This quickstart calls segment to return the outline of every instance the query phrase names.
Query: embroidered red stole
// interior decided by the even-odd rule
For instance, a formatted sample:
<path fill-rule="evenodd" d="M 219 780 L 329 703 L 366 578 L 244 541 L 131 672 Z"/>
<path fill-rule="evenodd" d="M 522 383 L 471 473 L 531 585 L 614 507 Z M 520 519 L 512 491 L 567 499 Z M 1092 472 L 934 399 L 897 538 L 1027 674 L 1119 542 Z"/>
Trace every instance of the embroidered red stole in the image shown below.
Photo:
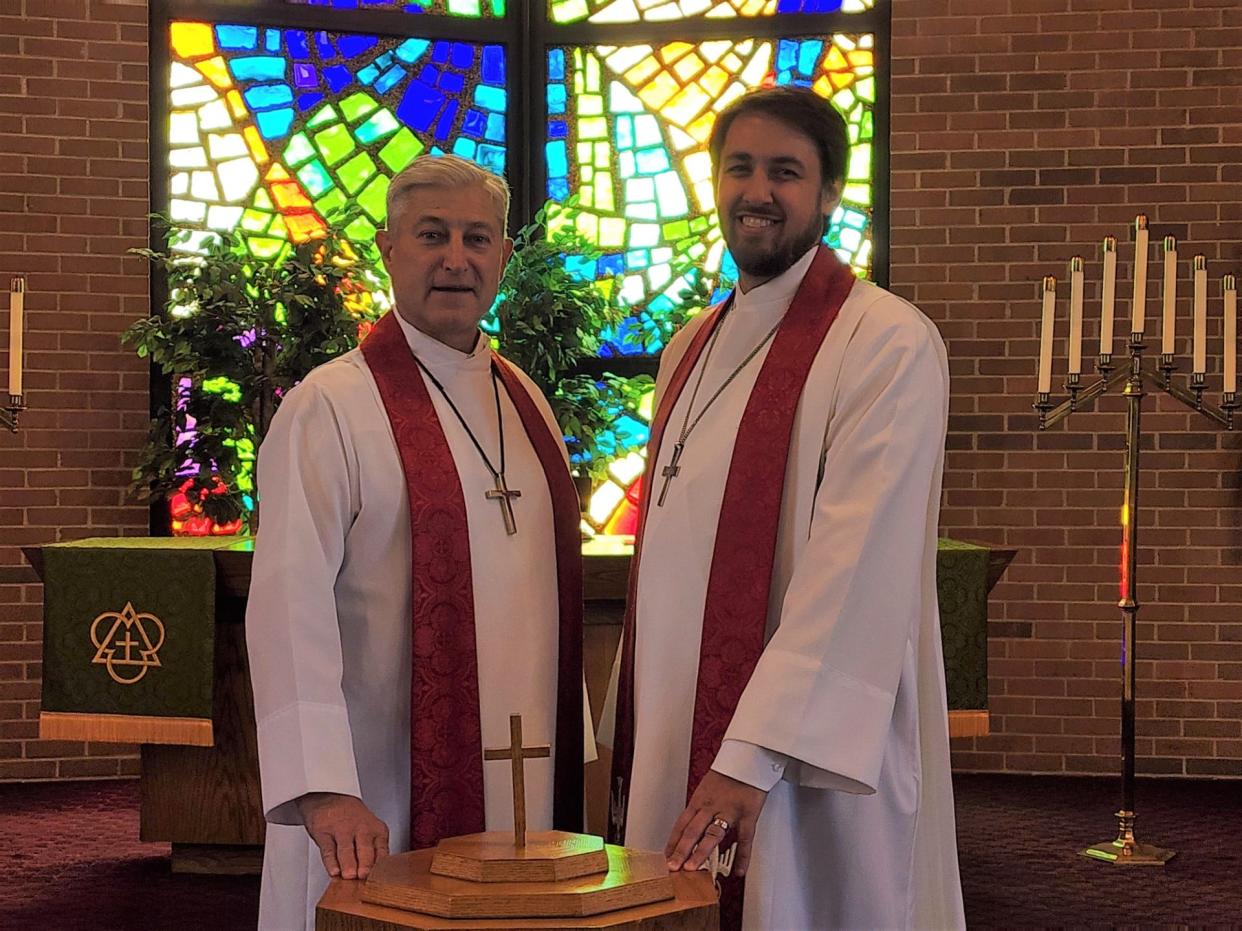
<path fill-rule="evenodd" d="M 361 347 L 391 423 L 406 481 L 412 538 L 411 803 L 410 849 L 433 846 L 442 838 L 485 831 L 483 762 L 471 562 L 465 499 L 454 460 L 420 371 L 397 320 L 391 311 L 377 323 Z M 554 826 L 563 830 L 581 830 L 583 796 L 582 593 L 578 498 L 558 443 L 525 387 L 505 361 L 494 355 L 492 362 L 543 468 L 553 504 L 559 601 L 559 646 L 554 781 Z"/>
<path fill-rule="evenodd" d="M 714 761 L 741 696 L 763 650 L 779 523 L 793 423 L 810 368 L 854 282 L 852 272 L 821 244 L 778 329 L 750 395 L 737 431 L 716 533 L 705 605 L 691 742 L 687 792 L 688 800 Z M 614 843 L 622 840 L 634 748 L 633 678 L 636 633 L 635 614 L 643 528 L 651 497 L 648 493 L 642 509 L 631 574 L 623 641 L 612 777 Z M 648 450 L 648 469 L 655 468 L 667 420 L 722 315 L 722 306 L 700 327 L 678 365 L 653 420 Z M 741 881 L 722 884 L 721 928 L 740 927 Z"/>

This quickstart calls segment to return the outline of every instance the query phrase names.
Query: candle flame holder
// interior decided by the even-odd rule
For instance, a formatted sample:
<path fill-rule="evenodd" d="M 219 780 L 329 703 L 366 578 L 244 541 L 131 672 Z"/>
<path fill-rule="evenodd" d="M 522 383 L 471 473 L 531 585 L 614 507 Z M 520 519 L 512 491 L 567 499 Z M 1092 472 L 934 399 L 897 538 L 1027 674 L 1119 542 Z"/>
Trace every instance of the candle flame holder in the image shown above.
<path fill-rule="evenodd" d="M 19 428 L 19 414 L 26 409 L 24 395 L 8 395 L 8 404 L 0 410 L 0 427 L 4 428 L 11 432 L 16 433 Z"/>

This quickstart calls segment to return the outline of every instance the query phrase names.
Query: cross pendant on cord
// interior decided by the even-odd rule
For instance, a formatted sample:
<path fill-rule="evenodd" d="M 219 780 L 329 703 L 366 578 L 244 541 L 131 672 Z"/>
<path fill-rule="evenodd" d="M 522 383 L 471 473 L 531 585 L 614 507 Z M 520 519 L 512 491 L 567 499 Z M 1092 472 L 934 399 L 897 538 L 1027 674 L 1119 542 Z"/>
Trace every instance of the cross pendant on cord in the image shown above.
<path fill-rule="evenodd" d="M 661 473 L 664 478 L 663 484 L 660 495 L 657 501 L 657 506 L 660 507 L 664 506 L 665 501 L 671 480 L 677 476 L 680 471 L 679 460 L 683 450 L 684 444 L 680 442 L 675 444 L 673 454 L 669 464 L 662 469 Z"/>
<path fill-rule="evenodd" d="M 525 759 L 546 758 L 550 756 L 550 747 L 546 745 L 523 747 L 521 715 L 510 715 L 511 742 L 509 747 L 498 749 L 484 749 L 484 759 L 489 761 L 511 759 L 514 813 L 514 835 L 516 848 L 523 848 L 526 844 L 526 821 L 524 771 L 524 763 Z"/>
<path fill-rule="evenodd" d="M 495 475 L 496 488 L 488 491 L 484 494 L 488 500 L 497 500 L 501 506 L 506 532 L 509 536 L 517 533 L 517 529 L 511 499 L 521 497 L 521 491 L 508 489 L 503 475 Z"/>

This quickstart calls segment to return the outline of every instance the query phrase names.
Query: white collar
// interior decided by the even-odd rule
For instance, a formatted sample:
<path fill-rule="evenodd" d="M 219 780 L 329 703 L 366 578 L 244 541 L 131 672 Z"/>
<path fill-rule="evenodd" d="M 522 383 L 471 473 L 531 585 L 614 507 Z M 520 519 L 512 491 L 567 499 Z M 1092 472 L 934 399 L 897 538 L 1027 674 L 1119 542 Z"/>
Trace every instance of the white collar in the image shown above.
<path fill-rule="evenodd" d="M 735 289 L 734 303 L 736 309 L 750 310 L 760 308 L 769 308 L 775 305 L 786 307 L 791 303 L 814 259 L 819 243 L 815 243 L 804 255 L 782 274 L 744 293 L 739 287 Z"/>
<path fill-rule="evenodd" d="M 490 365 L 491 352 L 490 341 L 480 330 L 473 351 L 465 353 L 438 340 L 422 331 L 407 321 L 394 309 L 394 313 L 409 346 L 414 355 L 430 368 L 442 372 L 487 370 Z"/>

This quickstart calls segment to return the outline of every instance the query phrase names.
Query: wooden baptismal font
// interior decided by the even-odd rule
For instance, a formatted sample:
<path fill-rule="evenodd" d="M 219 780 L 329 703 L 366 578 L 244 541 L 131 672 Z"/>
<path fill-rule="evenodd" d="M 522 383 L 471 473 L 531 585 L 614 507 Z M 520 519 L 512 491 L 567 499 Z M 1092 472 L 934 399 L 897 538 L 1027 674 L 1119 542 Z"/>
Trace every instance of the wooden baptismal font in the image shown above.
<path fill-rule="evenodd" d="M 549 747 L 523 747 L 520 716 L 513 715 L 510 747 L 485 751 L 485 760 L 510 760 L 513 768 L 514 832 L 488 832 L 442 840 L 438 847 L 381 858 L 365 881 L 334 879 L 317 906 L 316 931 L 448 931 L 452 929 L 603 928 L 633 931 L 709 931 L 718 927 L 717 897 L 712 878 L 706 871 L 669 873 L 663 854 L 605 844 L 601 837 L 557 831 L 526 832 L 524 780 L 525 760 L 549 756 Z"/>

